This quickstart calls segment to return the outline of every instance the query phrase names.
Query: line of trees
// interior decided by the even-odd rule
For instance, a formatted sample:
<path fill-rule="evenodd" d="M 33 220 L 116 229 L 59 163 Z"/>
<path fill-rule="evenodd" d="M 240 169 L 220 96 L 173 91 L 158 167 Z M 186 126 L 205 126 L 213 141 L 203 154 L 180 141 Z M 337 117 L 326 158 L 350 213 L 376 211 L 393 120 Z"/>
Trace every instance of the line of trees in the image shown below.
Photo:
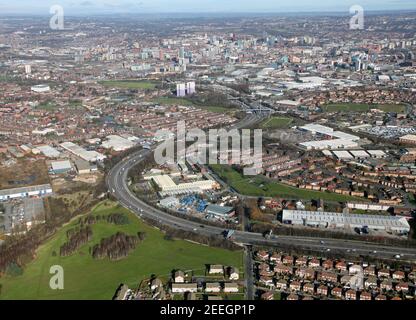
<path fill-rule="evenodd" d="M 136 235 L 131 236 L 121 232 L 119 232 L 107 238 L 101 240 L 100 244 L 95 245 L 92 250 L 92 257 L 95 259 L 103 259 L 107 257 L 111 260 L 119 260 L 124 258 L 128 256 L 131 251 L 135 249 L 140 242 L 144 240 L 145 234 L 140 232 Z"/>
<path fill-rule="evenodd" d="M 67 232 L 67 236 L 69 240 L 60 247 L 60 256 L 65 257 L 65 256 L 69 256 L 76 252 L 81 246 L 87 243 L 92 240 L 93 232 L 92 233 L 92 229 L 89 225 L 85 227 L 81 228 L 76 228 L 72 229 Z"/>

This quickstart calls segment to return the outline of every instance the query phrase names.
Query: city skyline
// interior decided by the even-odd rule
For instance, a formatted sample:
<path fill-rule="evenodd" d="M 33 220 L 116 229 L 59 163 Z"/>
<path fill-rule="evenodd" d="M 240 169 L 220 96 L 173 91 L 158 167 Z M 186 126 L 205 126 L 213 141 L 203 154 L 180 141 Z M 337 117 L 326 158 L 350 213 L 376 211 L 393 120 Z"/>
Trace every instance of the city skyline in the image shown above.
<path fill-rule="evenodd" d="M 22 0 L 17 3 L 11 3 L 7 1 L 0 0 L 0 15 L 5 14 L 49 14 L 50 7 L 54 5 L 61 5 L 68 14 L 93 14 L 116 13 L 226 13 L 273 13 L 306 12 L 348 12 L 350 7 L 354 5 L 360 5 L 366 10 L 372 11 L 387 10 L 412 10 L 416 9 L 416 5 L 414 1 L 383 0 L 384 1 L 368 0 L 357 1 L 351 0 L 344 0 L 335 2 L 328 0 L 321 0 L 318 2 L 307 0 L 296 1 L 295 3 L 287 4 L 287 2 L 281 1 L 261 0 L 254 3 L 247 0 L 233 0 L 225 1 L 213 0 L 202 3 L 196 1 L 186 0 L 175 0 L 174 2 L 165 0 L 140 0 L 136 1 L 130 0 L 65 0 L 61 1 L 51 0 L 41 0 L 36 2 L 29 0 Z"/>

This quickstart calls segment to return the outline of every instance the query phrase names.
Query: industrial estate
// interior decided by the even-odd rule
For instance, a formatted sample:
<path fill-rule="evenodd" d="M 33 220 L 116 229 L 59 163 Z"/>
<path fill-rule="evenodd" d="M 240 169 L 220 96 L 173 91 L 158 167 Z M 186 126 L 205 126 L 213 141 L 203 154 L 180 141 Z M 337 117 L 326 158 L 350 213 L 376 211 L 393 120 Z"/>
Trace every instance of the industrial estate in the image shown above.
<path fill-rule="evenodd" d="M 48 17 L 2 17 L 0 29 L 0 299 L 211 300 L 416 300 L 416 13 L 393 12 L 373 12 L 365 16 L 365 27 L 351 30 L 349 14 L 252 14 L 156 17 L 91 17 L 65 16 L 65 29 L 50 29 Z M 170 140 L 175 157 L 160 163 L 155 155 L 165 142 Z M 50 286 L 51 267 L 62 266 L 65 285 Z M 254 131 L 262 132 L 261 153 L 255 157 Z M 186 123 L 186 139 L 177 134 L 178 123 Z M 240 139 L 249 133 L 250 148 L 243 148 Z M 180 142 L 188 148 L 179 156 Z"/>

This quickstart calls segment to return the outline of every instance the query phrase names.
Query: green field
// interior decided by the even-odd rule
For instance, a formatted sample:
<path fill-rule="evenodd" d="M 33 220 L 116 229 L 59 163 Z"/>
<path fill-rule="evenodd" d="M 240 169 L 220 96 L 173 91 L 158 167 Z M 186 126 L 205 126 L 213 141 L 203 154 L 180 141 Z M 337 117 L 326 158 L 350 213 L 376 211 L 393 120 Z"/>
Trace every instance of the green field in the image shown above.
<path fill-rule="evenodd" d="M 357 200 L 356 198 L 349 196 L 326 192 L 312 191 L 293 187 L 280 183 L 267 180 L 264 176 L 249 177 L 245 177 L 230 167 L 223 165 L 210 165 L 214 172 L 224 180 L 239 193 L 247 196 L 266 197 L 279 197 L 293 199 L 303 199 L 308 200 L 317 199 L 321 199 L 329 201 L 335 201 L 344 202 L 353 200 Z"/>
<path fill-rule="evenodd" d="M 162 105 L 174 105 L 191 106 L 194 104 L 189 100 L 183 98 L 173 97 L 159 97 L 157 98 L 152 99 L 152 102 L 155 103 Z"/>
<path fill-rule="evenodd" d="M 49 102 L 45 102 L 40 104 L 35 108 L 38 109 L 46 111 L 53 111 L 58 108 L 57 107 L 56 104 L 52 103 L 54 102 L 48 101 Z"/>
<path fill-rule="evenodd" d="M 152 274 L 167 277 L 173 269 L 196 270 L 202 273 L 206 264 L 234 265 L 242 270 L 243 252 L 233 252 L 222 249 L 209 247 L 182 240 L 164 240 L 164 234 L 156 229 L 145 224 L 125 209 L 111 202 L 101 204 L 93 210 L 92 215 L 107 215 L 111 213 L 122 213 L 128 216 L 130 221 L 128 225 L 117 226 L 103 221 L 93 225 L 93 240 L 83 246 L 74 255 L 67 257 L 59 257 L 59 248 L 66 240 L 66 231 L 76 225 L 76 220 L 63 228 L 51 239 L 41 246 L 37 253 L 36 259 L 25 268 L 23 275 L 15 277 L 6 276 L 0 279 L 2 287 L 0 299 L 79 299 L 83 300 L 92 299 L 111 299 L 120 283 L 124 283 L 133 288 L 137 288 L 141 280 L 149 278 Z M 127 258 L 116 262 L 108 260 L 93 260 L 89 253 L 89 248 L 98 243 L 103 238 L 114 234 L 119 231 L 134 235 L 139 232 L 146 232 L 146 239 L 136 247 Z M 64 269 L 64 290 L 50 290 L 49 285 L 50 276 L 49 270 L 52 265 L 61 265 Z M 58 256 L 53 256 L 53 251 L 58 252 Z"/>
<path fill-rule="evenodd" d="M 100 81 L 99 83 L 107 87 L 125 89 L 154 89 L 156 86 L 156 84 L 152 82 L 148 81 L 134 80 L 122 80 L 114 81 L 110 80 L 108 81 Z"/>
<path fill-rule="evenodd" d="M 282 129 L 289 128 L 290 124 L 294 121 L 293 120 L 292 118 L 282 117 L 271 117 L 263 122 L 260 126 L 264 129 Z"/>
<path fill-rule="evenodd" d="M 385 112 L 402 113 L 406 112 L 406 106 L 399 104 L 383 104 L 373 105 L 365 104 L 343 103 L 336 103 L 334 104 L 330 104 L 322 106 L 323 112 L 338 112 L 342 111 L 351 112 L 367 112 L 373 109 L 378 109 Z"/>
<path fill-rule="evenodd" d="M 159 97 L 151 100 L 153 101 L 151 102 L 167 106 L 172 105 L 193 106 L 193 107 L 217 113 L 225 113 L 232 112 L 236 110 L 235 108 L 230 108 L 218 106 L 200 106 L 195 104 L 190 100 L 184 98 L 172 97 Z"/>

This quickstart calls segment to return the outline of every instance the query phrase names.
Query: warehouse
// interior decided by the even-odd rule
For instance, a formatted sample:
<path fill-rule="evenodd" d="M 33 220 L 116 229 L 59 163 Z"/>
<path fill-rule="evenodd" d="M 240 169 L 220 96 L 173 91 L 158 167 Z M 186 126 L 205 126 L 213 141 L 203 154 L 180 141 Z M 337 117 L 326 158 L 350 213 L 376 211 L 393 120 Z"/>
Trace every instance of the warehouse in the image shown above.
<path fill-rule="evenodd" d="M 63 161 L 55 161 L 51 163 L 51 172 L 56 175 L 63 174 L 64 174 L 72 170 L 72 166 L 70 162 L 71 161 L 65 160 Z"/>
<path fill-rule="evenodd" d="M 162 190 L 158 193 L 162 196 L 171 196 L 184 194 L 197 193 L 202 193 L 207 190 L 215 189 L 219 187 L 215 181 L 211 180 L 203 180 L 187 183 L 177 184 L 173 181 L 171 177 L 167 175 L 157 175 L 152 177 L 153 182 Z"/>
<path fill-rule="evenodd" d="M 65 142 L 61 144 L 61 147 L 86 161 L 91 162 L 97 162 L 102 161 L 106 159 L 106 156 L 99 153 L 95 151 L 89 151 L 71 142 Z"/>
<path fill-rule="evenodd" d="M 234 216 L 235 212 L 233 207 L 229 207 L 216 205 L 208 205 L 206 209 L 207 214 L 212 216 L 218 219 L 220 219 L 224 220 L 229 219 Z"/>
<path fill-rule="evenodd" d="M 167 197 L 169 198 L 161 199 L 159 203 L 161 207 L 166 208 L 173 208 L 179 206 L 180 203 L 178 198 L 174 197 Z"/>
<path fill-rule="evenodd" d="M 88 174 L 93 172 L 98 171 L 98 169 L 96 165 L 93 165 L 91 164 L 87 161 L 81 159 L 77 159 L 74 161 L 76 170 L 79 175 Z"/>
<path fill-rule="evenodd" d="M 374 158 L 378 158 L 378 159 L 387 157 L 387 155 L 384 151 L 380 150 L 367 150 L 367 151 L 373 159 Z"/>
<path fill-rule="evenodd" d="M 117 152 L 119 152 L 127 150 L 133 147 L 136 144 L 131 141 L 127 139 L 121 137 L 117 135 L 111 135 L 107 137 L 107 141 L 106 141 L 102 143 L 102 147 L 108 149 L 112 149 Z"/>
<path fill-rule="evenodd" d="M 353 158 L 353 156 L 347 151 L 335 151 L 333 152 L 336 157 L 340 160 L 352 160 Z"/>
<path fill-rule="evenodd" d="M 318 124 L 308 124 L 299 128 L 302 130 L 307 131 L 308 131 L 315 135 L 318 134 L 324 136 L 335 138 L 343 140 L 347 140 L 356 141 L 360 140 L 360 137 L 346 133 L 339 131 L 335 131 L 332 128 Z"/>
<path fill-rule="evenodd" d="M 364 159 L 369 158 L 369 155 L 366 151 L 362 150 L 353 150 L 349 152 L 354 156 L 355 159 Z"/>
<path fill-rule="evenodd" d="M 35 196 L 44 196 L 52 194 L 52 188 L 50 184 L 45 184 L 47 185 L 40 185 L 36 186 L 19 188 L 2 190 L 0 192 L 0 201 L 5 201 L 13 199 L 23 198 Z"/>
<path fill-rule="evenodd" d="M 42 146 L 39 146 L 34 149 L 36 149 L 38 150 L 47 157 L 50 158 L 56 158 L 60 157 L 60 152 L 54 148 L 50 146 L 46 145 Z M 36 151 L 35 152 L 36 154 Z"/>
<path fill-rule="evenodd" d="M 341 149 L 356 148 L 359 146 L 357 142 L 350 140 L 337 139 L 333 140 L 312 141 L 301 143 L 299 145 L 306 150 L 330 150 Z"/>
<path fill-rule="evenodd" d="M 371 230 L 382 230 L 392 232 L 399 234 L 407 234 L 410 230 L 410 226 L 405 217 L 375 215 L 353 214 L 329 212 L 290 210 L 283 210 L 283 215 L 282 219 L 283 223 L 313 227 L 334 228 L 362 228 L 367 227 Z"/>

